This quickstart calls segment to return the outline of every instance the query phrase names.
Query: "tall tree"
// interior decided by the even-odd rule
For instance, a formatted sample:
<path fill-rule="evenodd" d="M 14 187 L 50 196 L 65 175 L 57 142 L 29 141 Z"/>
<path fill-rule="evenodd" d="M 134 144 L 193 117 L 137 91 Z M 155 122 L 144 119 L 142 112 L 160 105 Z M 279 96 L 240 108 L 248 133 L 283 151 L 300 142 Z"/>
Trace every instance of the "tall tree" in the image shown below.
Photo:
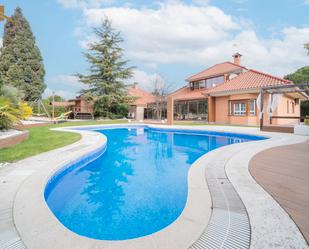
<path fill-rule="evenodd" d="M 120 43 L 124 40 L 120 37 L 120 33 L 114 30 L 110 20 L 105 19 L 99 28 L 94 28 L 94 33 L 97 38 L 95 42 L 90 43 L 88 51 L 84 54 L 87 60 L 90 64 L 89 73 L 88 75 L 78 74 L 77 75 L 82 83 L 90 85 L 88 89 L 81 92 L 90 94 L 94 97 L 95 103 L 95 111 L 98 116 L 109 116 L 117 113 L 120 109 L 122 113 L 124 107 L 130 100 L 126 93 L 125 80 L 129 79 L 132 75 L 132 71 L 133 67 L 127 67 L 128 61 L 123 59 L 123 54 L 124 50 L 120 47 Z"/>
<path fill-rule="evenodd" d="M 307 51 L 308 51 L 308 56 L 309 54 L 309 42 L 304 45 L 304 46 Z"/>
<path fill-rule="evenodd" d="M 283 78 L 293 81 L 296 84 L 300 84 L 309 83 L 309 66 L 305 66 L 305 67 L 300 68 L 293 73 L 287 75 Z"/>
<path fill-rule="evenodd" d="M 309 83 L 309 66 L 306 66 L 299 69 L 295 72 L 285 76 L 284 78 L 292 81 L 296 84 L 302 84 Z M 302 101 L 301 106 L 301 115 L 304 116 L 308 116 L 309 114 L 309 101 Z M 309 88 L 308 91 L 309 93 Z"/>
<path fill-rule="evenodd" d="M 165 113 L 167 107 L 166 104 L 166 100 L 167 96 L 170 91 L 170 89 L 171 85 L 166 83 L 163 78 L 159 75 L 156 75 L 156 77 L 153 83 L 153 89 L 152 93 L 155 97 L 154 113 L 156 118 L 159 120 L 161 120 L 167 117 L 164 115 L 164 111 Z"/>
<path fill-rule="evenodd" d="M 2 80 L 2 84 L 7 85 L 12 85 L 20 90 L 24 92 L 25 100 L 32 100 L 40 98 L 46 87 L 44 83 L 44 77 L 45 73 L 42 56 L 35 42 L 35 38 L 31 30 L 29 23 L 23 15 L 21 10 L 18 6 L 15 11 L 10 20 L 7 21 L 4 28 L 3 43 L 3 47 L 1 48 L 0 63 L 0 72 Z"/>

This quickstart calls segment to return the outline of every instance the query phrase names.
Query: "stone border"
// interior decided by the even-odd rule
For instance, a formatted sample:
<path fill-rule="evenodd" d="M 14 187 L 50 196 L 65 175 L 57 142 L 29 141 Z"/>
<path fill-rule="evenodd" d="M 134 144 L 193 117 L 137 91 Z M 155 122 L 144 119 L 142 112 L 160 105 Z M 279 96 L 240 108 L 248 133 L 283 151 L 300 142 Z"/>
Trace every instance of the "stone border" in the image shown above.
<path fill-rule="evenodd" d="M 76 248 L 77 244 L 79 249 L 88 248 L 116 248 L 137 249 L 141 248 L 154 249 L 164 248 L 173 249 L 187 248 L 197 240 L 207 224 L 211 213 L 211 200 L 206 181 L 203 174 L 199 174 L 203 164 L 203 157 L 201 158 L 191 166 L 188 179 L 188 195 L 186 205 L 181 215 L 171 224 L 165 228 L 153 234 L 138 238 L 129 240 L 117 241 L 97 240 L 81 236 L 74 233 L 69 230 L 61 224 L 49 209 L 45 201 L 43 193 L 47 182 L 53 174 L 67 165 L 72 164 L 67 157 L 85 159 L 81 154 L 86 155 L 91 151 L 97 150 L 105 145 L 106 139 L 104 138 L 104 144 L 94 141 L 88 141 L 89 146 L 87 148 L 77 148 L 69 153 L 65 148 L 61 157 L 66 158 L 66 162 L 61 164 L 54 164 L 51 162 L 44 166 L 44 171 L 35 172 L 23 182 L 16 195 L 14 205 L 14 221 L 21 238 L 28 248 L 42 248 L 46 249 L 53 248 Z M 88 140 L 90 133 L 101 138 L 105 135 L 93 132 L 81 130 L 82 126 L 73 131 L 83 134 L 83 140 Z M 108 125 L 99 127 L 145 127 L 145 125 Z M 72 128 L 62 128 L 57 130 L 68 131 Z"/>
<path fill-rule="evenodd" d="M 59 168 L 69 161 L 60 160 L 60 158 L 69 158 L 71 154 L 66 152 L 70 147 L 74 147 L 76 154 L 80 155 L 82 151 L 90 149 L 94 141 L 89 142 L 85 137 L 85 133 L 93 133 L 92 132 L 80 131 L 83 135 L 82 141 L 58 150 L 60 157 L 54 158 L 56 156 L 55 151 L 42 154 L 49 154 L 53 158 L 43 158 L 44 165 L 37 165 L 34 173 L 26 179 L 19 189 L 15 200 L 14 211 L 14 216 L 17 227 L 23 240 L 29 248 L 71 248 L 113 248 L 150 248 L 160 249 L 167 248 L 187 248 L 196 240 L 200 236 L 208 222 L 210 215 L 210 197 L 204 175 L 205 163 L 210 154 L 216 152 L 222 155 L 223 150 L 229 151 L 230 148 L 234 148 L 239 152 L 239 146 L 246 148 L 250 144 L 252 148 L 258 143 L 263 143 L 266 141 L 273 141 L 273 139 L 226 146 L 210 152 L 199 159 L 192 165 L 188 175 L 189 179 L 189 186 L 188 197 L 185 209 L 181 216 L 173 223 L 165 229 L 151 235 L 132 240 L 122 241 L 104 241 L 104 244 L 100 241 L 79 236 L 68 230 L 57 220 L 48 208 L 43 197 L 43 193 L 47 179 L 45 168 L 49 168 L 49 172 L 54 172 L 55 168 Z M 236 133 L 242 132 L 246 134 L 255 135 L 265 135 L 273 137 L 276 141 L 282 134 L 271 134 L 258 132 L 256 128 L 222 127 L 217 126 L 211 127 L 198 127 L 176 126 L 176 129 L 226 131 Z M 183 216 L 189 206 L 192 211 L 196 208 L 201 211 L 193 214 L 197 219 L 192 220 L 187 216 Z M 41 208 L 36 208 L 37 201 L 43 202 Z M 44 156 L 41 155 L 34 157 L 32 161 L 36 161 Z M 30 163 L 27 159 L 17 164 Z M 29 203 L 29 195 L 35 199 Z M 181 230 L 174 229 L 180 225 Z M 50 165 L 58 162 L 58 166 Z M 239 192 L 237 182 L 235 187 Z M 188 244 L 181 244 L 185 240 Z M 42 166 L 44 166 L 44 172 L 42 172 Z M 165 128 L 175 128 L 175 126 Z M 295 143 L 292 138 L 291 143 Z M 79 148 L 81 144 L 84 148 Z M 36 182 L 40 178 L 41 182 Z M 38 189 L 39 185 L 43 188 Z M 58 161 L 62 162 L 61 166 Z M 165 126 L 158 126 L 161 128 Z M 200 197 L 203 198 L 201 202 Z M 250 211 L 249 214 L 251 220 Z"/>
<path fill-rule="evenodd" d="M 29 132 L 27 131 L 21 131 L 16 134 L 11 135 L 4 138 L 0 138 L 0 149 L 3 148 L 5 148 L 13 146 L 29 138 Z"/>
<path fill-rule="evenodd" d="M 226 164 L 226 173 L 245 205 L 249 215 L 251 227 L 251 248 L 257 249 L 260 248 L 297 248 L 302 249 L 308 248 L 306 241 L 297 226 L 294 222 L 281 206 L 277 203 L 275 199 L 258 184 L 251 175 L 249 171 L 249 162 L 258 153 L 267 149 L 280 146 L 301 143 L 306 141 L 308 137 L 292 135 L 293 134 L 262 141 L 257 141 L 246 146 L 240 145 L 241 147 L 239 151 L 234 154 Z"/>

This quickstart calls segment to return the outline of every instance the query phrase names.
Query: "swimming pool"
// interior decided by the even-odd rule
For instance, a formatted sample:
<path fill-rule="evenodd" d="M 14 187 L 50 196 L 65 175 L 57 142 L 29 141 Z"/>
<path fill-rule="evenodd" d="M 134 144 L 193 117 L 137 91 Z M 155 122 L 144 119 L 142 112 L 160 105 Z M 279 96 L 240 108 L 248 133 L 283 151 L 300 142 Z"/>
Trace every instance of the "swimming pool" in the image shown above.
<path fill-rule="evenodd" d="M 106 136 L 108 141 L 105 152 L 95 160 L 89 163 L 82 161 L 75 163 L 70 167 L 56 173 L 50 180 L 45 189 L 45 199 L 50 209 L 61 223 L 72 231 L 80 235 L 101 240 L 122 240 L 136 238 L 150 234 L 160 230 L 167 226 L 178 218 L 185 206 L 187 197 L 187 176 L 190 166 L 202 155 L 217 148 L 231 144 L 263 139 L 262 137 L 217 132 L 201 131 L 168 130 L 145 127 L 120 127 L 116 129 L 108 128 L 96 130 Z"/>

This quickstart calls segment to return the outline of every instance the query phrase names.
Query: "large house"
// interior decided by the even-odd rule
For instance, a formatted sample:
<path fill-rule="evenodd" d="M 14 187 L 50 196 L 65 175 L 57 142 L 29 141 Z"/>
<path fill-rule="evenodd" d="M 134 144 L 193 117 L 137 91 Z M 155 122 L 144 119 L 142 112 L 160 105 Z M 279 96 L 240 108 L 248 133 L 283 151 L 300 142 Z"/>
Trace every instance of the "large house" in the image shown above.
<path fill-rule="evenodd" d="M 261 111 L 259 110 L 261 99 L 260 90 L 266 87 L 292 85 L 292 82 L 272 75 L 247 68 L 241 65 L 241 54 L 237 53 L 234 56 L 234 62 L 224 62 L 213 66 L 203 71 L 193 75 L 187 79 L 188 84 L 169 95 L 169 98 L 173 100 L 174 104 L 174 119 L 182 120 L 191 119 L 206 120 L 211 123 L 233 124 L 246 125 L 258 125 Z M 305 99 L 306 96 L 298 92 L 291 93 L 271 94 L 268 92 L 263 95 L 263 115 L 264 123 L 269 124 L 271 119 L 273 124 L 282 125 L 296 123 L 300 114 L 300 100 Z"/>

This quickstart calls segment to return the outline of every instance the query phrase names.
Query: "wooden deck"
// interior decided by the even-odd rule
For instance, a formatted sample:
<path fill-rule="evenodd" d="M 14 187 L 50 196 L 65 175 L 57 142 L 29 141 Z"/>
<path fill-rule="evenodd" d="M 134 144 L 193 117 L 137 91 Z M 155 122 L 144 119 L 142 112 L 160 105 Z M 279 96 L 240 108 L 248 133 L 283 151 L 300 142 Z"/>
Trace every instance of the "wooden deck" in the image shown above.
<path fill-rule="evenodd" d="M 300 229 L 308 243 L 309 241 L 309 140 L 304 143 L 279 147 L 266 150 L 256 155 L 250 162 L 249 169 L 251 174 L 256 180 L 285 210 L 291 217 Z"/>
<path fill-rule="evenodd" d="M 264 125 L 262 131 L 270 132 L 274 132 L 289 133 L 294 133 L 294 127 L 292 126 L 284 126 L 268 125 Z"/>

